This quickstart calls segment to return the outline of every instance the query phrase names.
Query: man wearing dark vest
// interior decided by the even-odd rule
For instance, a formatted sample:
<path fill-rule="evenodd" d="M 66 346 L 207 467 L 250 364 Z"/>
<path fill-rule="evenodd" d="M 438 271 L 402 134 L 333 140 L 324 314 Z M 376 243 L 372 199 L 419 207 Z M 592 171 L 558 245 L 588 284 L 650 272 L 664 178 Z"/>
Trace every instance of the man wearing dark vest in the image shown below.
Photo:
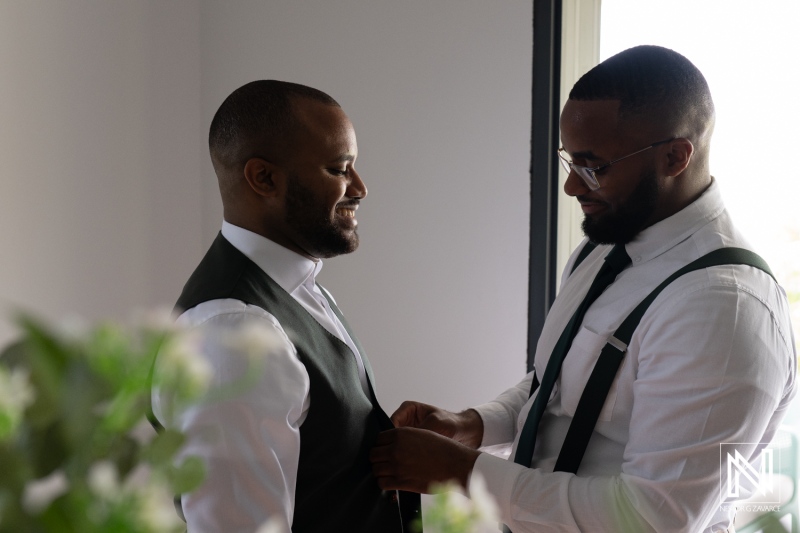
<path fill-rule="evenodd" d="M 381 487 L 424 492 L 431 482 L 455 478 L 468 488 L 477 473 L 497 500 L 507 532 L 678 532 L 689 533 L 731 531 L 736 501 L 747 497 L 748 486 L 738 495 L 725 491 L 733 476 L 721 461 L 726 446 L 735 446 L 743 461 L 758 469 L 759 456 L 775 434 L 795 391 L 796 355 L 786 295 L 733 224 L 709 167 L 710 141 L 714 125 L 714 107 L 706 81 L 696 66 L 674 51 L 654 46 L 640 46 L 621 52 L 593 68 L 576 83 L 561 114 L 561 161 L 568 174 L 563 190 L 581 204 L 586 240 L 574 251 L 563 274 L 560 290 L 539 336 L 532 373 L 491 402 L 457 414 L 417 402 L 405 402 L 392 417 L 398 428 L 381 434 L 371 457 Z M 476 450 L 478 446 L 513 444 L 509 461 Z"/>
<path fill-rule="evenodd" d="M 251 82 L 234 91 L 222 104 L 210 124 L 209 147 L 223 202 L 224 220 L 221 232 L 185 286 L 177 304 L 181 324 L 204 331 L 203 354 L 213 370 L 213 386 L 236 383 L 250 365 L 258 369 L 255 383 L 215 400 L 200 403 L 173 417 L 166 416 L 168 390 L 155 393 L 153 411 L 166 426 L 170 420 L 189 436 L 185 454 L 201 456 L 207 467 L 207 477 L 199 489 L 182 497 L 181 506 L 190 532 L 251 533 L 269 520 L 288 532 L 408 532 L 418 511 L 419 495 L 381 491 L 371 471 L 368 454 L 379 432 L 393 426 L 376 401 L 372 371 L 364 351 L 330 294 L 314 281 L 324 259 L 352 252 L 359 246 L 356 213 L 368 190 L 354 167 L 357 155 L 356 135 L 346 114 L 330 96 L 310 87 L 272 80 Z M 274 346 L 253 366 L 231 335 L 249 329 L 275 338 Z"/>

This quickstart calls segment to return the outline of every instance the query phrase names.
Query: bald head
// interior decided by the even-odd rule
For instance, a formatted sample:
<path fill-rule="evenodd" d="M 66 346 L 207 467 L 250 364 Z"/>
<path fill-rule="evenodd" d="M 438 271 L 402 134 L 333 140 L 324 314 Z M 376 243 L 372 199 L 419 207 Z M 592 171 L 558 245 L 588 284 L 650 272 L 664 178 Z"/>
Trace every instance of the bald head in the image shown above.
<path fill-rule="evenodd" d="M 592 69 L 579 79 L 569 94 L 569 98 L 576 101 L 607 100 L 619 101 L 619 121 L 634 123 L 637 128 L 645 129 L 653 138 L 684 137 L 690 140 L 695 148 L 695 158 L 707 158 L 708 147 L 714 124 L 714 106 L 706 80 L 700 71 L 684 56 L 669 49 L 657 46 L 645 45 L 628 49 L 609 58 Z"/>
<path fill-rule="evenodd" d="M 277 162 L 282 160 L 291 144 L 299 123 L 294 102 L 306 99 L 337 107 L 338 103 L 324 92 L 299 84 L 274 80 L 257 80 L 240 87 L 227 97 L 217 111 L 212 121 L 209 133 L 209 146 L 212 162 L 218 178 L 223 202 L 228 202 L 241 181 L 241 170 L 249 158 L 260 157 Z"/>

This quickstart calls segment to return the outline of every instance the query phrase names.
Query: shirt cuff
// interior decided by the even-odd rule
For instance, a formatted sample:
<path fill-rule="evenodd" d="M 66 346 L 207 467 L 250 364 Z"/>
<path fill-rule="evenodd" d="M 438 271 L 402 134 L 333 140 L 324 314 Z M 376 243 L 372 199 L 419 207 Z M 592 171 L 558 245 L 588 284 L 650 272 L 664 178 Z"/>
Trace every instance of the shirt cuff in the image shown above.
<path fill-rule="evenodd" d="M 471 494 L 476 478 L 479 477 L 483 479 L 486 489 L 495 499 L 502 518 L 506 519 L 511 516 L 511 506 L 513 491 L 517 478 L 520 474 L 528 469 L 523 466 L 510 461 L 499 458 L 487 453 L 481 453 L 476 460 L 467 484 L 468 494 Z"/>

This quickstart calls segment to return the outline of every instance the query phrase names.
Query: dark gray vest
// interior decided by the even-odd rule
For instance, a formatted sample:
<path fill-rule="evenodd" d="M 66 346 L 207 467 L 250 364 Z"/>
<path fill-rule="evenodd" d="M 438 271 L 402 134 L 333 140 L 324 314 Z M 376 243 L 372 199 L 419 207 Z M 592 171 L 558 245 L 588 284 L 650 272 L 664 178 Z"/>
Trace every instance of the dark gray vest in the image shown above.
<path fill-rule="evenodd" d="M 394 426 L 376 401 L 372 388 L 373 376 L 364 351 L 347 323 L 333 302 L 328 301 L 361 353 L 370 383 L 369 397 L 363 392 L 353 354 L 346 344 L 328 332 L 298 303 L 254 263 L 219 234 L 209 250 L 185 286 L 175 307 L 181 312 L 208 300 L 232 298 L 260 307 L 276 317 L 296 348 L 310 378 L 311 402 L 308 414 L 300 429 L 301 443 L 292 532 L 343 532 L 386 533 L 410 531 L 408 521 L 419 513 L 419 495 L 402 493 L 399 507 L 393 493 L 382 493 L 372 474 L 368 455 L 379 432 Z"/>

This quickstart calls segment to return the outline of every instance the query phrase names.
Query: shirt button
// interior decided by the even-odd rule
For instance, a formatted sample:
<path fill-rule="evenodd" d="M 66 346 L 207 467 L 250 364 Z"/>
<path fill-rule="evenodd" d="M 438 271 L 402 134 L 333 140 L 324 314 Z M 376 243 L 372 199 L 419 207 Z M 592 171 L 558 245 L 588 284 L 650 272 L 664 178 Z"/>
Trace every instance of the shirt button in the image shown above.
<path fill-rule="evenodd" d="M 635 263 L 637 263 L 641 262 L 641 256 L 637 256 L 634 260 Z"/>

